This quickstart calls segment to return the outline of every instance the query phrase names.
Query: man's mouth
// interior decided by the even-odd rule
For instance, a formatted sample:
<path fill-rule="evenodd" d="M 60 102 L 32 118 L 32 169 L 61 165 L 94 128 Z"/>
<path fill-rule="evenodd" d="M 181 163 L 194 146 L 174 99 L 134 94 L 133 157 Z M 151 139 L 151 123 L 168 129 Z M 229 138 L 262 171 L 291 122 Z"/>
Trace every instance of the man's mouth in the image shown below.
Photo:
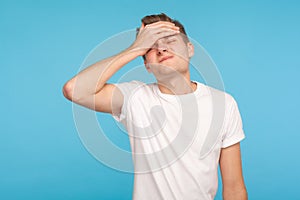
<path fill-rule="evenodd" d="M 173 58 L 173 56 L 166 56 L 162 58 L 159 62 L 160 63 L 171 58 Z"/>

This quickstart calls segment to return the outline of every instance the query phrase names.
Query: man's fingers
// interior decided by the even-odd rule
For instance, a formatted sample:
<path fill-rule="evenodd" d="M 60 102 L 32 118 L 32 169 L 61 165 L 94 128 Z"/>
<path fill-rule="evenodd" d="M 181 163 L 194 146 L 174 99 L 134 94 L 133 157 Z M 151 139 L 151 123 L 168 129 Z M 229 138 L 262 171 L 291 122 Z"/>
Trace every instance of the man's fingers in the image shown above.
<path fill-rule="evenodd" d="M 149 24 L 145 25 L 148 26 L 153 26 L 166 25 L 170 25 L 175 26 L 175 24 L 171 22 L 165 21 L 160 21 L 156 22 Z"/>
<path fill-rule="evenodd" d="M 168 34 L 176 34 L 181 33 L 179 32 L 181 31 L 167 28 L 158 28 L 152 33 L 159 35 L 164 35 L 165 33 Z"/>
<path fill-rule="evenodd" d="M 145 28 L 168 28 L 176 30 L 180 28 L 174 25 L 176 24 L 170 22 L 160 21 L 158 22 L 157 22 L 150 24 L 146 25 Z"/>
<path fill-rule="evenodd" d="M 147 25 L 146 24 L 145 28 L 150 29 L 157 29 L 166 28 L 174 30 L 179 30 L 179 27 L 170 25 L 165 25 L 155 26 L 151 26 L 151 27 Z"/>
<path fill-rule="evenodd" d="M 160 21 L 160 22 L 155 23 L 147 25 L 141 24 L 140 28 L 138 30 L 138 36 L 135 42 L 135 46 L 139 49 L 151 49 L 156 42 L 158 40 L 164 37 L 165 37 L 178 34 L 180 33 L 178 26 L 177 28 L 174 23 Z"/>
<path fill-rule="evenodd" d="M 178 31 L 165 31 L 157 33 L 157 38 L 158 36 L 157 41 L 159 39 L 173 35 L 180 34 L 180 32 Z"/>

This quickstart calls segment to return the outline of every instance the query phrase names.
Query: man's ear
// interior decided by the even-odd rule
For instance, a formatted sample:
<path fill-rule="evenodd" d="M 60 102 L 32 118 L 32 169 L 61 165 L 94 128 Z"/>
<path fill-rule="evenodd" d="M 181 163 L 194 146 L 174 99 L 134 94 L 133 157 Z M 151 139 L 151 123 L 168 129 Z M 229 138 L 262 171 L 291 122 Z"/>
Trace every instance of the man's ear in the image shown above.
<path fill-rule="evenodd" d="M 144 59 L 144 64 L 148 72 L 148 73 L 152 73 L 150 66 L 148 65 L 146 59 Z"/>
<path fill-rule="evenodd" d="M 188 55 L 190 59 L 194 54 L 194 47 L 192 43 L 190 42 L 188 42 L 187 45 L 188 51 Z"/>

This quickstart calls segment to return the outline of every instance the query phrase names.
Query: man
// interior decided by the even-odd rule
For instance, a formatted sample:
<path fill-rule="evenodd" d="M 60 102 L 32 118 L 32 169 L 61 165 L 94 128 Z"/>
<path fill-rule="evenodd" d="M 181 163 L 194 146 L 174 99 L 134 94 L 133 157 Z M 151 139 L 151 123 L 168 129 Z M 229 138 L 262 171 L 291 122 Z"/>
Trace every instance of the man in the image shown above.
<path fill-rule="evenodd" d="M 217 169 L 219 163 L 222 176 L 223 190 L 223 199 L 228 200 L 243 200 L 248 198 L 242 174 L 240 147 L 240 142 L 244 137 L 241 120 L 236 102 L 229 94 L 212 88 L 196 81 L 190 81 L 189 61 L 194 53 L 193 45 L 189 41 L 182 24 L 170 18 L 164 14 L 146 16 L 142 20 L 142 24 L 132 45 L 118 54 L 95 63 L 79 73 L 64 85 L 63 92 L 66 98 L 78 104 L 100 112 L 111 113 L 115 119 L 123 123 L 128 131 L 133 157 L 135 173 L 133 199 L 214 199 L 218 186 Z M 117 84 L 107 84 L 109 78 L 125 65 L 139 56 L 143 56 L 146 69 L 155 76 L 157 83 L 145 84 L 139 81 L 134 81 Z"/>

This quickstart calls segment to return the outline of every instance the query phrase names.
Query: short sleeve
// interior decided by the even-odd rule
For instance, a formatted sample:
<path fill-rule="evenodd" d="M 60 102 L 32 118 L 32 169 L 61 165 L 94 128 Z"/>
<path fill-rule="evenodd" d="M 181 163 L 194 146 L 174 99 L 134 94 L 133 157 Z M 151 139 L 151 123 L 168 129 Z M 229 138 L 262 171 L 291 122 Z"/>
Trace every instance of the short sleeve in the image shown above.
<path fill-rule="evenodd" d="M 245 138 L 245 134 L 244 134 L 241 116 L 239 111 L 238 106 L 236 102 L 233 97 L 230 97 L 231 101 L 230 106 L 228 111 L 228 115 L 226 118 L 225 132 L 223 137 L 222 144 L 222 148 L 225 148 L 230 146 L 239 142 Z"/>
<path fill-rule="evenodd" d="M 128 102 L 130 97 L 133 93 L 142 83 L 143 82 L 136 81 L 132 81 L 130 82 L 116 83 L 114 84 L 121 92 L 124 98 L 122 107 L 121 112 L 122 113 L 116 114 L 112 114 L 113 117 L 116 121 L 121 122 L 126 119 L 127 115 Z"/>

